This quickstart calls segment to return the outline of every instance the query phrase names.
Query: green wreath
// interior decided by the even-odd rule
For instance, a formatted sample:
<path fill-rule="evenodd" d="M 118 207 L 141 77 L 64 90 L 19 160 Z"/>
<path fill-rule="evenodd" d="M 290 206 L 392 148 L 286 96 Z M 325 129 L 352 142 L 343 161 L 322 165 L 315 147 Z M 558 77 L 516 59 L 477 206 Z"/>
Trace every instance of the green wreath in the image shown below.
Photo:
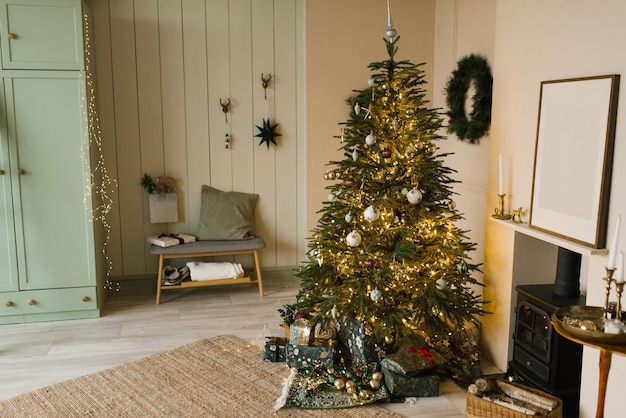
<path fill-rule="evenodd" d="M 446 85 L 446 102 L 449 109 L 447 113 L 449 119 L 448 132 L 455 134 L 461 140 L 466 140 L 470 143 L 474 144 L 489 131 L 491 119 L 492 95 L 493 80 L 487 60 L 479 55 L 471 54 L 459 60 L 458 67 L 452 74 Z M 465 110 L 466 95 L 472 80 L 474 81 L 475 91 L 472 99 L 473 107 L 468 117 Z"/>

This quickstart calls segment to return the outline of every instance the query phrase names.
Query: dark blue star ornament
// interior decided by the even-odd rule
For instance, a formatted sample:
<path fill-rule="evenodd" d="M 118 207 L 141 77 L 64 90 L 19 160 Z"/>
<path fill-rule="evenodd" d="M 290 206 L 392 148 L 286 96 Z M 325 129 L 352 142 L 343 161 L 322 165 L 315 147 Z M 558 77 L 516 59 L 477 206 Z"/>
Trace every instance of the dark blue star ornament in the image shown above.
<path fill-rule="evenodd" d="M 254 137 L 260 137 L 261 139 L 259 146 L 266 142 L 267 149 L 269 150 L 270 142 L 277 146 L 275 138 L 282 135 L 276 132 L 276 127 L 277 129 L 278 124 L 271 125 L 269 118 L 267 119 L 263 119 L 263 126 L 254 125 L 261 131 Z"/>

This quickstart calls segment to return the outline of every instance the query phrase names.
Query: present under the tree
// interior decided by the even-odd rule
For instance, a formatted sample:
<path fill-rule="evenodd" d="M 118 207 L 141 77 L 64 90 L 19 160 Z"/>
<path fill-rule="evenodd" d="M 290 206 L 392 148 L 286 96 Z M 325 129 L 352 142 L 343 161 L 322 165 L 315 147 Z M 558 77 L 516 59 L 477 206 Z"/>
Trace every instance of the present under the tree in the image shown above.
<path fill-rule="evenodd" d="M 289 366 L 301 369 L 311 367 L 321 367 L 325 369 L 331 369 L 334 367 L 336 342 L 332 340 L 314 340 L 311 346 L 293 345 L 289 343 L 286 350 L 286 361 Z"/>
<path fill-rule="evenodd" d="M 348 348 L 353 357 L 353 361 L 363 362 L 364 363 L 377 362 L 386 354 L 385 350 L 388 348 L 383 341 L 379 341 L 367 331 L 365 325 L 353 318 L 344 318 L 340 320 L 339 335 L 340 344 Z"/>
<path fill-rule="evenodd" d="M 440 377 L 435 373 L 424 374 L 412 377 L 405 376 L 399 373 L 394 372 L 383 365 L 380 366 L 384 377 L 385 384 L 392 398 L 413 397 L 435 397 L 439 396 Z"/>
<path fill-rule="evenodd" d="M 289 344 L 295 346 L 300 345 L 304 346 L 308 346 L 310 342 L 311 338 L 312 330 L 312 326 L 311 322 L 307 319 L 303 318 L 299 318 L 294 321 L 290 326 L 289 339 Z"/>
<path fill-rule="evenodd" d="M 264 361 L 279 362 L 286 362 L 286 349 L 288 342 L 287 338 L 277 337 L 266 337 L 265 340 Z"/>
<path fill-rule="evenodd" d="M 428 346 L 417 348 L 411 346 L 401 348 L 396 352 L 388 355 L 381 361 L 381 365 L 389 370 L 407 377 L 412 377 L 428 373 L 447 363 L 445 358 L 436 351 L 428 348 Z"/>

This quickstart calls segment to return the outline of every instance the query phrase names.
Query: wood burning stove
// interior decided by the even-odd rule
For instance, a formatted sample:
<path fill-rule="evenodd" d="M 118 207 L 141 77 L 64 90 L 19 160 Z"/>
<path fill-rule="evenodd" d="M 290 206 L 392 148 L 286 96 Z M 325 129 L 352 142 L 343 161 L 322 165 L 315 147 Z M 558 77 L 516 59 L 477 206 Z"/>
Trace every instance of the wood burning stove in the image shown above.
<path fill-rule="evenodd" d="M 578 417 L 582 358 L 582 346 L 564 338 L 553 329 L 551 322 L 551 315 L 561 307 L 572 305 L 585 305 L 585 298 L 581 296 L 562 296 L 555 293 L 555 283 L 544 285 L 521 285 L 516 287 L 517 293 L 516 318 L 515 323 L 513 357 L 508 366 L 507 375 L 518 382 L 551 394 L 563 400 L 563 417 Z"/>

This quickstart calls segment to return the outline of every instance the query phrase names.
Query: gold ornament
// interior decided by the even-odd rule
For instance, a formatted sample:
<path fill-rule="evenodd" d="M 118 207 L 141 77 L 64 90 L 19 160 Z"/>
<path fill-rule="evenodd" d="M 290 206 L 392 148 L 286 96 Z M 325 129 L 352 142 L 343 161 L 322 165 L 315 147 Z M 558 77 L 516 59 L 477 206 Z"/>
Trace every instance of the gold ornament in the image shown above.
<path fill-rule="evenodd" d="M 337 378 L 334 383 L 335 388 L 339 390 L 340 390 L 344 389 L 345 385 L 345 381 L 341 378 Z"/>
<path fill-rule="evenodd" d="M 376 372 L 372 373 L 372 379 L 375 380 L 381 381 L 383 377 L 382 373 L 380 372 Z"/>
<path fill-rule="evenodd" d="M 371 380 L 370 380 L 369 384 L 372 389 L 375 390 L 379 389 L 381 386 L 381 381 L 379 380 L 373 379 Z"/>

